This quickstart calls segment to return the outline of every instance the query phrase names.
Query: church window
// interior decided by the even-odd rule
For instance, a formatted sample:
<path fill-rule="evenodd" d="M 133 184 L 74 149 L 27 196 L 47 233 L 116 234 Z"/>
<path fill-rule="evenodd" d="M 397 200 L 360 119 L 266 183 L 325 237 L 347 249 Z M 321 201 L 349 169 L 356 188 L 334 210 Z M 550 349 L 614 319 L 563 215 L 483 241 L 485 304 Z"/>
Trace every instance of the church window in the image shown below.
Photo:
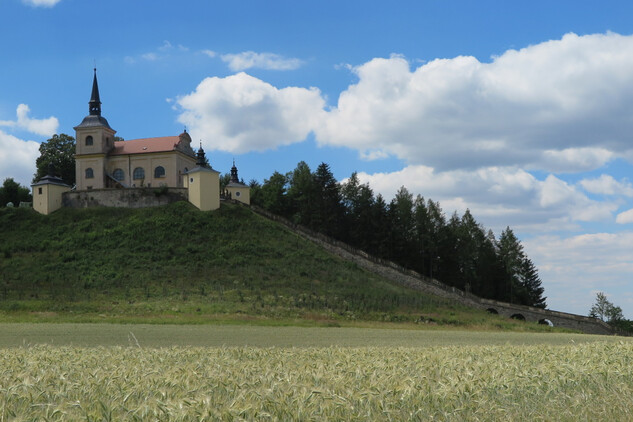
<path fill-rule="evenodd" d="M 239 197 L 241 194 L 241 192 L 237 191 L 235 193 L 236 197 Z"/>
<path fill-rule="evenodd" d="M 88 146 L 92 146 L 93 144 L 93 137 L 91 136 L 87 136 L 85 140 L 85 145 Z"/>
<path fill-rule="evenodd" d="M 143 179 L 145 178 L 144 169 L 140 167 L 138 167 L 134 169 L 133 173 L 133 177 L 135 180 L 139 179 Z"/>
<path fill-rule="evenodd" d="M 42 188 L 40 186 L 38 189 L 38 194 L 40 194 L 41 196 L 42 192 Z"/>
<path fill-rule="evenodd" d="M 94 173 L 92 168 L 87 168 L 85 171 L 85 178 L 88 179 L 94 178 Z"/>
<path fill-rule="evenodd" d="M 125 176 L 123 170 L 119 168 L 118 168 L 116 169 L 115 169 L 112 175 L 115 180 L 119 181 L 123 181 Z"/>
<path fill-rule="evenodd" d="M 154 174 L 154 178 L 160 178 L 165 177 L 165 171 L 164 167 L 160 166 L 159 166 L 155 168 Z"/>

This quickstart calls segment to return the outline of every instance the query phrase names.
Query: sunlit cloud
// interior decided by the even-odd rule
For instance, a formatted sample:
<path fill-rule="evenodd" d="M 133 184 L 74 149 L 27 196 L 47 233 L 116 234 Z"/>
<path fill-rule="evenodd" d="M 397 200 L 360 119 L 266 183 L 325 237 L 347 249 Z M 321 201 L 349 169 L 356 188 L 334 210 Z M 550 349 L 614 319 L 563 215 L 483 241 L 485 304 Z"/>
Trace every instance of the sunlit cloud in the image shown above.
<path fill-rule="evenodd" d="M 50 136 L 57 132 L 59 124 L 58 118 L 52 117 L 44 119 L 36 119 L 29 117 L 30 109 L 28 105 L 24 104 L 19 104 L 16 111 L 17 120 L 13 121 L 0 121 L 0 126 L 22 129 L 34 134 L 45 136 Z"/>

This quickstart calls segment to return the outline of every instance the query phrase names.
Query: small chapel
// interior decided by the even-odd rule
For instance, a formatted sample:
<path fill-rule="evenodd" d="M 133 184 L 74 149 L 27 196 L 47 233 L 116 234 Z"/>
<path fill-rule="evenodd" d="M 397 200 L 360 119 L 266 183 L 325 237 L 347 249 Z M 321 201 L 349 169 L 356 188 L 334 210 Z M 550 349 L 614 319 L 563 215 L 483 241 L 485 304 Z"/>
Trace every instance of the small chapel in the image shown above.
<path fill-rule="evenodd" d="M 55 177 L 51 168 L 49 175 L 32 185 L 33 206 L 39 213 L 48 214 L 63 206 L 122 206 L 137 207 L 159 205 L 179 199 L 187 200 L 202 210 L 211 210 L 219 208 L 221 199 L 231 199 L 250 205 L 250 188 L 239 181 L 235 160 L 230 173 L 230 181 L 221 193 L 220 188 L 220 173 L 209 166 L 201 145 L 196 154 L 191 145 L 192 139 L 185 129 L 180 135 L 119 141 L 115 136 L 116 132 L 102 115 L 97 75 L 95 68 L 88 114 L 79 125 L 74 127 L 76 143 L 75 160 L 76 186 L 71 188 Z M 147 194 L 152 188 L 155 195 Z"/>

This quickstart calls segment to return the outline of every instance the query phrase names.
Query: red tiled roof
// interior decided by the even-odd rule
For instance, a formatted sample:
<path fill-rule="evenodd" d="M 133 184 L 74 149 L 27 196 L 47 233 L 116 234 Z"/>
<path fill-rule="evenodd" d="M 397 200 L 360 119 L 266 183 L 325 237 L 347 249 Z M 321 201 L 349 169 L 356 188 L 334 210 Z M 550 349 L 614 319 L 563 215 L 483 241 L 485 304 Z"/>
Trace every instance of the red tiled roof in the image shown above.
<path fill-rule="evenodd" d="M 147 153 L 158 152 L 165 152 L 175 150 L 180 140 L 179 136 L 169 136 L 165 137 L 147 138 L 114 142 L 114 148 L 110 153 L 110 155 L 121 155 Z"/>

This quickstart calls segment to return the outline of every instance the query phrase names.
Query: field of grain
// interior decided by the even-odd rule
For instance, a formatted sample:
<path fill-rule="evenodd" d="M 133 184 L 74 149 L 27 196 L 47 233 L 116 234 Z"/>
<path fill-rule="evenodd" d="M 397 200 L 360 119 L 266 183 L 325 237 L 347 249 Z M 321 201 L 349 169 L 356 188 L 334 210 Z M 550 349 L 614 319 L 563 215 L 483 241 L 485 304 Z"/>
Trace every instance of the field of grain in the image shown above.
<path fill-rule="evenodd" d="M 0 420 L 228 420 L 486 420 L 548 420 L 567 421 L 590 420 L 631 420 L 633 416 L 633 348 L 630 342 L 611 342 L 559 345 L 519 345 L 424 347 L 318 347 L 314 348 L 198 347 L 143 348 L 139 347 L 86 347 L 44 345 L 0 349 Z"/>

